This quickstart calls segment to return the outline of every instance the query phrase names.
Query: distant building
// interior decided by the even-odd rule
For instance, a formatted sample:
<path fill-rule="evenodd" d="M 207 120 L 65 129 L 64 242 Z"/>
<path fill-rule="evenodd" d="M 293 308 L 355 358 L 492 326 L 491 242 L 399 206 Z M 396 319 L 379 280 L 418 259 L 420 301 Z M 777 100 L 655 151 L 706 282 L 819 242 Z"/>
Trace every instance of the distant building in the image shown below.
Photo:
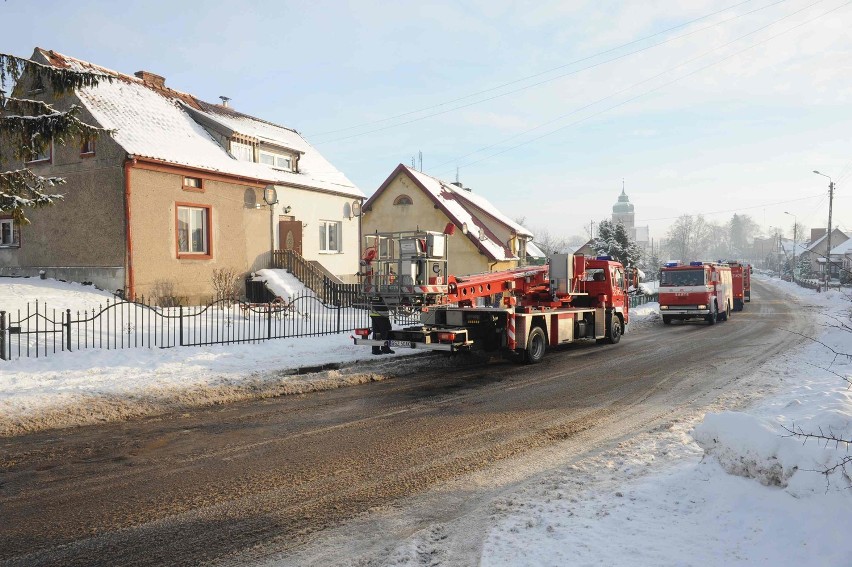
<path fill-rule="evenodd" d="M 635 227 L 635 213 L 634 206 L 629 200 L 623 187 L 617 202 L 612 208 L 612 220 L 613 224 L 621 223 L 627 231 L 631 239 L 637 243 L 643 249 L 647 247 L 650 241 L 648 226 L 640 227 Z"/>

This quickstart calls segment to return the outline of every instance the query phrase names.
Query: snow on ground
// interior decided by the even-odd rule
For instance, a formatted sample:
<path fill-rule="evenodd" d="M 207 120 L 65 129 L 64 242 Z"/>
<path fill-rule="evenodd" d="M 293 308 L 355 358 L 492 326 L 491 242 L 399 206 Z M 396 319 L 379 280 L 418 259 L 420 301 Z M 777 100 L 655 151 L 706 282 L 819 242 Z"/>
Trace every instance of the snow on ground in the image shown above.
<path fill-rule="evenodd" d="M 852 377 L 852 365 L 846 356 L 831 363 L 834 355 L 821 345 L 803 338 L 801 352 L 784 354 L 758 371 L 757 383 L 765 385 L 751 395 L 759 397 L 763 388 L 775 392 L 744 412 L 724 411 L 726 399 L 718 401 L 718 412 L 663 426 L 660 430 L 643 434 L 600 456 L 558 473 L 497 503 L 495 521 L 484 543 L 481 565 L 775 565 L 820 566 L 852 564 L 852 543 L 845 532 L 852 517 L 850 481 L 839 470 L 827 477 L 815 471 L 832 466 L 847 455 L 846 448 L 788 437 L 783 427 L 832 433 L 848 439 L 852 436 L 852 394 L 841 376 Z M 803 308 L 848 319 L 851 299 L 836 291 L 819 294 L 779 280 L 763 280 L 797 297 Z M 825 326 L 819 340 L 838 351 L 852 353 L 852 334 Z"/>
<path fill-rule="evenodd" d="M 418 352 L 399 348 L 394 355 L 373 357 L 369 348 L 353 346 L 349 332 L 335 335 L 278 339 L 259 343 L 153 349 L 143 348 L 62 352 L 42 358 L 23 358 L 9 362 L 0 361 L 0 436 L 56 427 L 94 423 L 157 413 L 172 409 L 245 399 L 321 390 L 380 379 L 387 375 L 386 360 Z M 90 286 L 31 278 L 0 278 L 0 310 L 26 310 L 26 304 L 37 299 L 58 311 L 69 308 L 72 312 L 100 308 L 113 296 Z M 304 287 L 284 270 L 260 270 L 258 275 L 288 297 L 303 294 Z M 631 325 L 638 328 L 643 322 L 658 316 L 649 303 L 631 312 Z M 342 364 L 345 368 L 305 374 L 304 368 Z"/>
<path fill-rule="evenodd" d="M 254 281 L 265 281 L 268 288 L 278 296 L 287 301 L 296 296 L 303 295 L 314 295 L 312 290 L 306 287 L 303 283 L 290 273 L 283 269 L 262 269 L 255 272 Z"/>

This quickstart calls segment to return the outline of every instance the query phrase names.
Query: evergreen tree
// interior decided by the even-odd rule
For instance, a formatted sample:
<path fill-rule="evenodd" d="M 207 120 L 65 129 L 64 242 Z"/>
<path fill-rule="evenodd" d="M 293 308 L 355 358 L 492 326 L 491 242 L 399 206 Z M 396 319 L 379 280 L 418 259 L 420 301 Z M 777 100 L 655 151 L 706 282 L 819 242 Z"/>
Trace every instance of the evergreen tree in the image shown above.
<path fill-rule="evenodd" d="M 615 224 L 608 220 L 604 220 L 599 223 L 597 236 L 593 239 L 592 244 L 598 254 L 611 256 L 615 260 L 620 262 L 625 266 L 637 267 L 641 258 L 641 249 L 630 237 L 627 231 L 622 223 Z"/>
<path fill-rule="evenodd" d="M 63 178 L 38 176 L 25 165 L 27 161 L 47 150 L 52 142 L 59 145 L 74 141 L 82 143 L 92 140 L 105 130 L 82 121 L 78 118 L 81 108 L 77 105 L 71 105 L 64 111 L 49 103 L 22 97 L 25 82 L 31 90 L 42 89 L 58 98 L 80 88 L 96 86 L 100 81 L 111 81 L 113 77 L 101 74 L 54 67 L 0 52 L 0 161 L 5 165 L 0 171 L 0 214 L 10 214 L 17 224 L 29 224 L 25 210 L 54 204 L 63 195 L 52 193 L 55 187 L 65 182 Z M 8 165 L 23 161 L 23 167 L 13 168 Z"/>

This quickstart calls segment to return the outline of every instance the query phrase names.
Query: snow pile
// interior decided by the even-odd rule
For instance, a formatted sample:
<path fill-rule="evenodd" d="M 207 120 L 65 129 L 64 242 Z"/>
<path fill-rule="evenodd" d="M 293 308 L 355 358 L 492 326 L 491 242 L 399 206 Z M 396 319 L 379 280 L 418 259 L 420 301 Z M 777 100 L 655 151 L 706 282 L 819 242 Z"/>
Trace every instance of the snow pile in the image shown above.
<path fill-rule="evenodd" d="M 306 287 L 301 281 L 284 269 L 262 269 L 255 272 L 255 276 L 252 281 L 264 281 L 269 289 L 278 296 L 287 301 L 296 296 L 314 295 L 313 291 Z"/>
<path fill-rule="evenodd" d="M 39 302 L 41 308 L 55 309 L 60 310 L 70 309 L 73 313 L 103 308 L 107 301 L 112 301 L 116 299 L 112 293 L 100 290 L 91 286 L 85 286 L 79 283 L 63 282 L 51 279 L 0 277 L 0 310 L 17 315 L 17 312 L 26 313 L 28 305 L 33 312 L 35 301 Z"/>
<path fill-rule="evenodd" d="M 776 427 L 765 421 L 745 413 L 731 412 L 724 412 L 719 414 L 708 414 L 700 425 L 695 428 L 693 435 L 698 445 L 704 449 L 706 455 L 713 456 L 728 473 L 759 480 L 763 485 L 786 487 L 788 479 L 795 473 L 801 460 L 794 447 L 802 445 L 779 436 Z"/>

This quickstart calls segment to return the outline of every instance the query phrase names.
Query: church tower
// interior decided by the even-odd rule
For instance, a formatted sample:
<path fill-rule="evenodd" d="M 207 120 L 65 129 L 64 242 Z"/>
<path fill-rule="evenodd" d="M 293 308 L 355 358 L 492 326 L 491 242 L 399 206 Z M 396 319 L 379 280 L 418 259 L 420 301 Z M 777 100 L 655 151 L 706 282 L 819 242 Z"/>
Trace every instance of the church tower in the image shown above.
<path fill-rule="evenodd" d="M 630 236 L 635 239 L 635 220 L 634 205 L 630 203 L 625 191 L 623 181 L 622 193 L 618 198 L 618 202 L 612 207 L 612 222 L 615 224 L 622 223 Z"/>

